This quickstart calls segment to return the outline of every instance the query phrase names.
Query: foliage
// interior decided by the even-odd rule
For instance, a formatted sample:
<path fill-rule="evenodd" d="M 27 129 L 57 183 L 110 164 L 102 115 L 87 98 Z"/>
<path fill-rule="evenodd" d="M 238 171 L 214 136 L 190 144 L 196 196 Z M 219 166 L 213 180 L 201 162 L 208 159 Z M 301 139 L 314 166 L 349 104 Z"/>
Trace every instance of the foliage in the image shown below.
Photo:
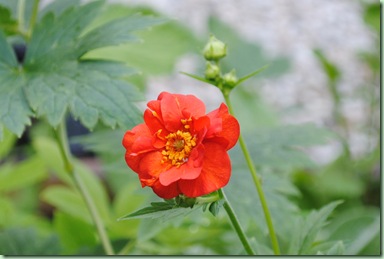
<path fill-rule="evenodd" d="M 171 74 L 179 58 L 186 53 L 197 53 L 207 37 L 199 38 L 180 22 L 166 19 L 150 8 L 126 6 L 98 1 L 81 4 L 79 0 L 54 1 L 39 11 L 35 25 L 31 23 L 33 1 L 0 0 L 0 255 L 100 255 L 104 253 L 100 240 L 96 235 L 92 218 L 76 184 L 65 169 L 65 162 L 55 137 L 55 128 L 69 115 L 74 117 L 91 132 L 87 135 L 70 139 L 70 143 L 80 143 L 95 154 L 92 158 L 74 158 L 72 162 L 79 176 L 93 199 L 115 251 L 125 255 L 245 255 L 244 250 L 222 208 L 222 202 L 207 197 L 209 202 L 193 204 L 175 199 L 162 201 L 146 189 L 141 189 L 137 176 L 126 167 L 121 139 L 125 131 L 143 120 L 137 102 L 142 101 L 146 83 L 154 76 Z M 275 109 L 267 104 L 256 87 L 258 78 L 278 77 L 288 71 L 291 62 L 285 57 L 269 57 L 257 43 L 246 40 L 229 25 L 212 16 L 208 23 L 209 31 L 226 43 L 230 50 L 222 65 L 225 72 L 235 67 L 240 79 L 269 63 L 268 68 L 253 79 L 238 85 L 231 96 L 244 138 L 258 170 L 283 255 L 378 255 L 380 251 L 380 185 L 377 179 L 381 151 L 378 142 L 367 155 L 356 158 L 344 152 L 328 165 L 319 165 L 308 157 L 308 150 L 312 147 L 348 138 L 342 132 L 318 127 L 312 124 L 294 125 L 282 124 Z M 232 167 L 231 180 L 224 190 L 253 248 L 258 255 L 273 255 L 260 202 L 239 146 L 230 151 Z M 342 102 L 343 96 L 337 89 L 343 72 L 319 48 L 314 54 L 328 79 L 328 88 L 335 102 Z M 365 94 L 373 112 L 380 102 L 371 86 L 377 84 L 379 64 L 377 53 L 359 53 L 372 73 Z M 378 4 L 366 6 L 364 19 L 377 33 L 378 25 Z M 26 47 L 26 54 L 23 60 L 18 60 L 14 48 L 21 45 Z M 361 130 L 376 131 L 368 121 Z M 342 120 L 335 120 L 336 127 L 343 127 Z M 20 12 L 20 2 L 24 2 L 24 12 Z M 200 73 L 204 65 L 201 61 Z"/>

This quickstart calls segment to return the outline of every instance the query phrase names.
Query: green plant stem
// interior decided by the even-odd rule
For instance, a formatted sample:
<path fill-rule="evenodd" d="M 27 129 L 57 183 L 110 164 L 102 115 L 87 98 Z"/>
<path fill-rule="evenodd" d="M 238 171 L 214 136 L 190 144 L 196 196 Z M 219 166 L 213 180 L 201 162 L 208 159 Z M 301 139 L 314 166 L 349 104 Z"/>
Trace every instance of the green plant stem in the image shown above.
<path fill-rule="evenodd" d="M 87 206 L 92 218 L 101 241 L 103 247 L 107 255 L 115 255 L 111 244 L 106 232 L 104 225 L 98 212 L 94 202 L 82 180 L 78 175 L 74 169 L 73 163 L 71 161 L 71 155 L 68 149 L 68 140 L 66 131 L 66 127 L 64 121 L 63 121 L 55 132 L 61 154 L 64 161 L 64 167 L 68 174 L 70 174 L 74 181 L 76 186 L 80 192 Z"/>
<path fill-rule="evenodd" d="M 18 17 L 18 24 L 19 30 L 21 33 L 24 32 L 24 20 L 25 4 L 25 0 L 19 0 L 18 5 L 17 13 Z"/>
<path fill-rule="evenodd" d="M 272 245 L 275 255 L 279 255 L 280 251 L 278 241 L 274 229 L 271 216 L 269 211 L 264 193 L 262 189 L 261 183 L 259 178 L 257 175 L 256 169 L 253 162 L 245 142 L 240 133 L 239 139 L 239 143 L 251 173 L 254 183 L 256 187 L 263 210 L 266 221 L 268 228 L 271 241 Z M 234 116 L 232 105 L 229 96 L 229 92 L 223 91 L 224 98 L 228 107 L 230 113 Z"/>
<path fill-rule="evenodd" d="M 33 32 L 33 29 L 37 19 L 37 17 L 39 5 L 40 0 L 34 0 L 33 6 L 32 8 L 32 12 L 30 20 L 28 34 L 27 32 L 28 38 L 30 38 Z"/>
<path fill-rule="evenodd" d="M 128 255 L 129 253 L 136 244 L 136 241 L 134 240 L 130 240 L 121 250 L 117 255 Z"/>
<path fill-rule="evenodd" d="M 218 192 L 220 196 L 224 201 L 224 202 L 223 206 L 226 211 L 231 222 L 244 248 L 248 255 L 255 255 L 255 253 L 249 243 L 242 228 L 236 215 L 222 189 L 219 189 Z"/>

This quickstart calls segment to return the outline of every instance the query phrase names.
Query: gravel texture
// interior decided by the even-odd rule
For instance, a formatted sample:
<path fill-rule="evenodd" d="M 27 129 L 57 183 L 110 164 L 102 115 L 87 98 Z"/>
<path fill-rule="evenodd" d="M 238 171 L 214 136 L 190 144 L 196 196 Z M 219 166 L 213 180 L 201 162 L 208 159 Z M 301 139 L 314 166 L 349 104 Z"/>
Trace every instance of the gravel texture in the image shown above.
<path fill-rule="evenodd" d="M 291 70 L 281 77 L 262 80 L 261 93 L 267 102 L 282 114 L 283 123 L 298 123 L 313 122 L 321 126 L 332 126 L 332 101 L 327 86 L 327 78 L 312 52 L 313 48 L 320 48 L 328 58 L 338 66 L 342 73 L 342 77 L 338 86 L 343 98 L 341 110 L 347 119 L 350 131 L 348 138 L 353 155 L 358 156 L 370 150 L 377 141 L 378 136 L 362 133 L 361 126 L 366 124 L 366 116 L 369 111 L 368 103 L 362 100 L 358 95 L 359 88 L 377 86 L 365 84 L 370 72 L 358 58 L 358 52 L 373 51 L 378 36 L 363 21 L 363 7 L 360 1 L 354 0 L 187 0 L 181 1 L 171 0 L 121 0 L 109 2 L 144 5 L 148 5 L 189 27 L 198 35 L 202 37 L 207 34 L 207 20 L 212 13 L 231 26 L 247 40 L 259 43 L 271 57 L 283 55 L 291 60 Z M 178 74 L 178 71 L 194 71 L 200 61 L 195 56 L 187 55 L 176 64 L 175 73 L 170 76 L 151 78 L 147 95 L 148 99 L 156 98 L 159 91 L 164 90 L 174 92 L 195 94 L 208 103 L 208 109 L 216 107 L 222 100 L 217 90 Z M 321 162 L 328 162 L 336 157 L 341 148 L 337 142 L 313 151 L 313 155 Z"/>

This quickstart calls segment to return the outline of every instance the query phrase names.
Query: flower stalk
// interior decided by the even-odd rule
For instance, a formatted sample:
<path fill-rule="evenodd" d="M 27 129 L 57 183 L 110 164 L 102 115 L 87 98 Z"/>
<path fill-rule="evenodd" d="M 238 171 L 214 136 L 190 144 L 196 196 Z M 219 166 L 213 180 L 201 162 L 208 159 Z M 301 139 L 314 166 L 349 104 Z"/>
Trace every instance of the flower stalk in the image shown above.
<path fill-rule="evenodd" d="M 68 148 L 68 141 L 65 122 L 63 121 L 55 132 L 56 139 L 58 143 L 59 149 L 64 162 L 64 167 L 66 171 L 72 178 L 75 184 L 83 198 L 91 215 L 93 221 L 99 236 L 101 242 L 106 254 L 109 255 L 115 255 L 111 244 L 106 232 L 104 225 L 98 212 L 95 204 L 87 189 L 82 180 L 76 172 L 73 163 L 71 162 L 72 158 Z"/>
<path fill-rule="evenodd" d="M 255 255 L 255 253 L 249 243 L 236 215 L 222 189 L 218 190 L 219 195 L 224 201 L 224 202 L 223 206 L 240 240 L 244 248 L 248 255 Z"/>
<path fill-rule="evenodd" d="M 36 23 L 38 11 L 39 5 L 40 0 L 34 0 L 33 6 L 32 8 L 32 12 L 29 25 L 29 29 L 27 33 L 28 38 L 30 38 L 32 34 L 34 27 L 35 23 Z"/>
<path fill-rule="evenodd" d="M 245 142 L 240 132 L 239 139 L 239 143 L 245 158 L 248 166 L 251 173 L 252 178 L 257 190 L 262 207 L 266 221 L 269 232 L 272 245 L 275 255 L 279 255 L 280 251 L 278 242 L 273 225 L 272 219 L 263 190 L 262 189 L 261 183 L 256 171 L 256 169 L 253 162 Z M 234 112 L 232 106 L 229 96 L 229 91 L 222 91 L 225 101 L 228 107 L 230 113 L 234 116 Z"/>

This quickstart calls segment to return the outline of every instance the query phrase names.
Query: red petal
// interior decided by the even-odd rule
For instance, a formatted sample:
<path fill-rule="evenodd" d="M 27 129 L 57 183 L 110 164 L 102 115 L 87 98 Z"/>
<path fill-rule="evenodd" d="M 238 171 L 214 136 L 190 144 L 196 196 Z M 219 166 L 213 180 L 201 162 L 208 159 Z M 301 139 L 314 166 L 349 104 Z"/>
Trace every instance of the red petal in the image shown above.
<path fill-rule="evenodd" d="M 160 182 L 161 181 L 156 181 L 152 187 L 153 191 L 160 197 L 166 199 L 170 199 L 175 197 L 179 195 L 180 193 L 180 191 L 177 183 L 173 183 L 167 186 L 163 186 Z"/>
<path fill-rule="evenodd" d="M 155 152 L 151 152 L 144 155 L 140 162 L 139 175 L 139 177 L 144 179 L 153 178 L 157 180 L 160 174 L 163 172 L 167 171 L 169 167 L 168 164 L 164 163 L 161 162 L 163 156 L 160 151 L 153 151 Z"/>
<path fill-rule="evenodd" d="M 203 102 L 199 99 L 193 95 L 189 95 L 171 94 L 166 92 L 162 92 L 159 96 L 161 112 L 163 121 L 165 126 L 169 131 L 174 132 L 182 128 L 181 119 L 188 119 L 192 117 L 202 117 L 205 113 L 205 106 Z"/>
<path fill-rule="evenodd" d="M 221 145 L 214 143 L 207 143 L 205 146 L 205 154 L 203 162 L 203 166 L 202 171 L 198 178 L 191 180 L 179 180 L 179 187 L 182 193 L 189 197 L 196 197 L 208 194 L 221 188 L 225 186 L 228 182 L 230 178 L 231 170 L 231 166 L 229 157 L 225 149 Z"/>
<path fill-rule="evenodd" d="M 198 147 L 194 148 L 189 157 L 188 162 L 183 164 L 179 167 L 173 166 L 168 170 L 160 174 L 159 178 L 161 185 L 167 186 L 181 179 L 196 179 L 200 174 L 202 169 L 202 165 L 204 154 L 204 148 L 201 144 Z"/>
<path fill-rule="evenodd" d="M 236 144 L 240 134 L 240 127 L 237 119 L 228 113 L 228 108 L 223 102 L 219 108 L 207 114 L 211 120 L 211 125 L 207 132 L 206 139 L 214 142 L 219 143 L 224 146 L 227 151 Z M 217 119 L 221 119 L 221 128 L 220 123 Z"/>
<path fill-rule="evenodd" d="M 142 157 L 140 154 L 154 149 L 152 145 L 147 141 L 151 136 L 148 127 L 144 124 L 139 124 L 131 130 L 126 132 L 123 138 L 122 143 L 126 150 L 125 159 L 127 164 L 133 171 L 138 172 L 139 170 L 139 164 Z"/>
<path fill-rule="evenodd" d="M 185 118 L 196 117 L 200 117 L 205 115 L 205 104 L 199 99 L 193 95 L 186 95 L 174 94 L 174 95 L 178 101 L 180 109 L 182 113 Z"/>

